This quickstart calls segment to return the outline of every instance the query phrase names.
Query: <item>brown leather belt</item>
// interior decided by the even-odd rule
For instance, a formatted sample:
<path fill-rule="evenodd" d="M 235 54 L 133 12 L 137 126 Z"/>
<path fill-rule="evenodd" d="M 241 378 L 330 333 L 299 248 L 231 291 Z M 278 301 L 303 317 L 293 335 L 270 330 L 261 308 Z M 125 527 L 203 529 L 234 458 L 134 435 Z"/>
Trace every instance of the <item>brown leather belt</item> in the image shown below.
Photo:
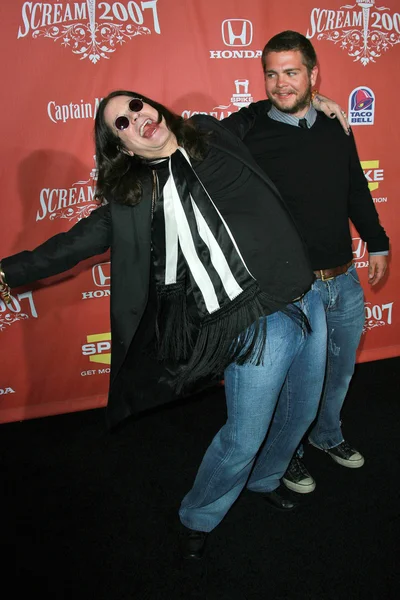
<path fill-rule="evenodd" d="M 324 281 L 329 280 L 339 275 L 346 273 L 350 267 L 353 263 L 353 260 L 347 263 L 347 264 L 333 268 L 314 271 L 315 277 Z"/>

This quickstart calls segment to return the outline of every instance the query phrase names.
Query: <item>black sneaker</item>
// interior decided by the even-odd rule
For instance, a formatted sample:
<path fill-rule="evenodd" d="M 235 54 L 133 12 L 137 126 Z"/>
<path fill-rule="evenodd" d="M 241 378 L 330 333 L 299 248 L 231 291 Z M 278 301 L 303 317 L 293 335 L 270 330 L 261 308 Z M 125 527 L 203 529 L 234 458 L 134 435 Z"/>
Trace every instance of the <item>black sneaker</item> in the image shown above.
<path fill-rule="evenodd" d="M 203 557 L 208 533 L 206 532 L 194 530 L 184 527 L 184 531 L 181 537 L 181 554 L 184 559 L 195 560 L 199 560 Z"/>
<path fill-rule="evenodd" d="M 364 458 L 358 451 L 353 448 L 345 441 L 340 444 L 332 448 L 325 450 L 331 457 L 334 461 L 343 466 L 350 468 L 358 468 L 363 466 L 364 462 Z"/>
<path fill-rule="evenodd" d="M 316 485 L 315 481 L 311 476 L 305 467 L 301 459 L 296 456 L 292 458 L 292 459 L 283 477 L 283 482 L 287 488 L 298 493 L 309 493 L 315 490 Z"/>

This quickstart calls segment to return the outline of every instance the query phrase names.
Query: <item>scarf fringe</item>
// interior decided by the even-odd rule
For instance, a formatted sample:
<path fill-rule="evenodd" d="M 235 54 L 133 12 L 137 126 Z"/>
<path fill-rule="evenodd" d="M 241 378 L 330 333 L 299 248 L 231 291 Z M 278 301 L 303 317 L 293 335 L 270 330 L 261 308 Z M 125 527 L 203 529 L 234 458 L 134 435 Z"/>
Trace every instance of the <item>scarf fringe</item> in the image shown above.
<path fill-rule="evenodd" d="M 279 310 L 295 321 L 306 333 L 311 330 L 308 320 L 299 307 L 293 304 L 283 305 L 260 290 L 258 284 L 254 284 L 229 304 L 203 319 L 194 342 L 193 336 L 185 335 L 190 329 L 190 322 L 187 317 L 187 311 L 182 300 L 187 297 L 180 293 L 181 299 L 178 303 L 178 293 L 168 294 L 168 302 L 163 302 L 162 315 L 160 319 L 164 324 L 163 336 L 159 340 L 159 360 L 189 360 L 180 372 L 175 381 L 176 392 L 179 394 L 199 379 L 221 377 L 227 366 L 234 362 L 240 365 L 248 363 L 256 365 L 262 364 L 267 334 L 267 321 L 261 317 Z"/>
<path fill-rule="evenodd" d="M 231 362 L 261 364 L 266 337 L 266 320 L 261 321 L 258 309 L 259 305 L 256 298 L 253 302 L 249 302 L 246 307 L 242 307 L 233 315 L 220 315 L 215 319 L 210 319 L 206 323 L 202 323 L 193 353 L 186 367 L 180 374 L 176 381 L 176 388 L 179 393 L 196 381 L 207 377 L 212 378 L 223 375 L 225 369 Z"/>
<path fill-rule="evenodd" d="M 157 339 L 157 356 L 160 361 L 171 362 L 178 367 L 175 386 L 178 393 L 195 381 L 207 378 L 221 377 L 226 367 L 233 362 L 242 365 L 248 362 L 258 365 L 262 363 L 266 339 L 266 320 L 260 317 L 279 311 L 283 312 L 307 329 L 305 316 L 298 307 L 280 298 L 271 297 L 260 289 L 258 284 L 249 271 L 230 230 L 193 169 L 189 157 L 182 147 L 170 157 L 168 164 L 170 176 L 163 187 L 162 196 L 154 208 L 152 237 L 158 305 L 156 329 Z M 217 297 L 219 306 L 211 315 L 208 311 L 209 300 Z M 194 277 L 199 261 L 208 277 Z"/>
<path fill-rule="evenodd" d="M 187 308 L 186 289 L 184 282 L 157 288 L 158 304 L 156 327 L 156 334 L 158 342 L 158 356 L 159 360 L 187 360 L 191 354 L 194 346 L 193 333 L 193 324 L 189 316 Z"/>

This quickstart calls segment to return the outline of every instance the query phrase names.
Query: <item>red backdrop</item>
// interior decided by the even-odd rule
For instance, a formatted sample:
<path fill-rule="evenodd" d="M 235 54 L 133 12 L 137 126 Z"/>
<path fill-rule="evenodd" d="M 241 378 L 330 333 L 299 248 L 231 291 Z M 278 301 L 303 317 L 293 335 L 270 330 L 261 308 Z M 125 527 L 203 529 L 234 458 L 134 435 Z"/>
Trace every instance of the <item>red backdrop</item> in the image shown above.
<path fill-rule="evenodd" d="M 400 53 L 400 18 L 398 1 L 388 0 L 380 7 L 379 0 L 359 1 L 343 6 L 340 0 L 289 0 L 285 2 L 256 0 L 244 3 L 240 0 L 147 0 L 112 2 L 24 2 L 17 0 L 1 5 L 2 80 L 1 201 L 2 220 L 0 257 L 34 247 L 55 233 L 66 230 L 93 209 L 93 185 L 96 174 L 93 144 L 93 119 L 98 101 L 113 89 L 131 89 L 159 100 L 185 116 L 201 111 L 221 118 L 264 96 L 260 55 L 269 37 L 285 29 L 295 29 L 309 36 L 317 51 L 320 65 L 319 90 L 340 102 L 351 116 L 360 156 L 382 222 L 392 241 L 389 278 L 375 290 L 367 282 L 367 252 L 354 229 L 354 254 L 366 298 L 366 324 L 357 360 L 366 361 L 400 355 L 400 317 L 397 305 L 400 298 L 399 210 L 396 204 L 396 166 L 399 137 L 398 119 L 393 119 L 393 98 L 397 97 Z M 105 406 L 110 358 L 109 309 L 109 267 L 107 255 L 86 262 L 67 274 L 13 291 L 13 306 L 0 305 L 1 368 L 0 383 L 0 423 Z"/>

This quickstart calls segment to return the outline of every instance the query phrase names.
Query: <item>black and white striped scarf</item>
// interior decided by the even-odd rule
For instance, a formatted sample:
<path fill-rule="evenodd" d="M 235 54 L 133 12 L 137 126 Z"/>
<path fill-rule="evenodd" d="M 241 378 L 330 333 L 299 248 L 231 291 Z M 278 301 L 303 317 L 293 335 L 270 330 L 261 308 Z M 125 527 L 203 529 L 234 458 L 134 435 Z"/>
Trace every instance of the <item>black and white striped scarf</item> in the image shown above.
<path fill-rule="evenodd" d="M 219 376 L 231 362 L 260 364 L 266 337 L 266 321 L 259 318 L 276 310 L 285 310 L 287 304 L 271 297 L 261 289 L 249 270 L 228 226 L 193 169 L 186 151 L 180 147 L 169 159 L 169 176 L 154 211 L 152 238 L 158 304 L 157 323 L 158 353 L 160 360 L 184 361 L 186 365 L 177 382 L 177 392 L 189 384 L 204 377 Z"/>

